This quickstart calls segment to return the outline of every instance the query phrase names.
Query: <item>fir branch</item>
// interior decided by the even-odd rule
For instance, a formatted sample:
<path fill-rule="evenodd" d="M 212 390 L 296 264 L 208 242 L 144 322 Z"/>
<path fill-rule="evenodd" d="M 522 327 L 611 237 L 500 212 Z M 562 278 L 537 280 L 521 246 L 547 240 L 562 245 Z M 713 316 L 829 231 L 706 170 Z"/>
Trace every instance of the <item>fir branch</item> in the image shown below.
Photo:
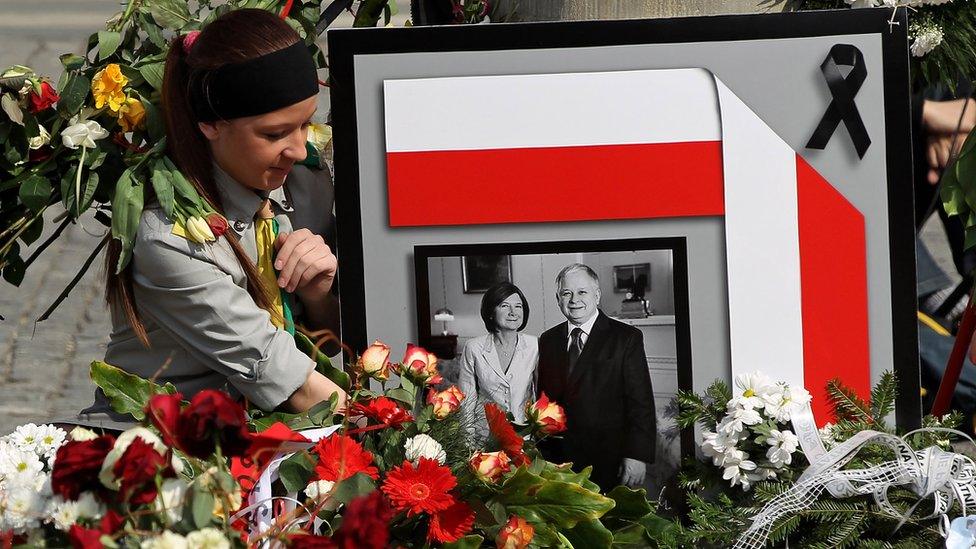
<path fill-rule="evenodd" d="M 767 543 L 777 543 L 785 541 L 793 534 L 797 531 L 802 521 L 800 515 L 793 515 L 776 521 L 772 526 L 768 534 Z"/>
<path fill-rule="evenodd" d="M 875 424 L 875 419 L 871 414 L 870 406 L 861 399 L 852 389 L 841 384 L 840 379 L 833 379 L 828 382 L 826 390 L 835 415 L 838 419 L 858 420 L 871 425 Z"/>
<path fill-rule="evenodd" d="M 815 542 L 808 546 L 812 549 L 843 549 L 857 544 L 868 523 L 868 516 L 864 513 L 857 513 L 838 523 L 822 524 L 812 532 L 811 537 Z"/>
<path fill-rule="evenodd" d="M 871 415 L 878 421 L 883 421 L 883 419 L 893 412 L 897 395 L 897 380 L 895 375 L 891 370 L 883 372 L 880 380 L 871 391 L 870 402 Z"/>

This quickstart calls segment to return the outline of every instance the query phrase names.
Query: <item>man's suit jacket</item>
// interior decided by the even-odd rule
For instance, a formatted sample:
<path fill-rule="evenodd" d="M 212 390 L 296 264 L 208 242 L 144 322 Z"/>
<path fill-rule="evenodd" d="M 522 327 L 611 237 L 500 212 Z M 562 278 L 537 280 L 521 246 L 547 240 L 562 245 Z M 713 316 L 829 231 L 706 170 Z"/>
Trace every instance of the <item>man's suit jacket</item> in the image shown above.
<path fill-rule="evenodd" d="M 557 463 L 572 461 L 576 470 L 593 465 L 592 479 L 605 491 L 619 484 L 618 469 L 624 457 L 652 463 L 655 455 L 656 421 L 651 382 L 644 351 L 642 333 L 638 329 L 607 317 L 600 311 L 573 371 L 569 374 L 568 323 L 564 322 L 544 332 L 539 340 L 540 357 L 537 389 L 564 407 L 567 415 L 567 429 L 562 438 L 544 441 L 540 448 L 546 458 Z"/>

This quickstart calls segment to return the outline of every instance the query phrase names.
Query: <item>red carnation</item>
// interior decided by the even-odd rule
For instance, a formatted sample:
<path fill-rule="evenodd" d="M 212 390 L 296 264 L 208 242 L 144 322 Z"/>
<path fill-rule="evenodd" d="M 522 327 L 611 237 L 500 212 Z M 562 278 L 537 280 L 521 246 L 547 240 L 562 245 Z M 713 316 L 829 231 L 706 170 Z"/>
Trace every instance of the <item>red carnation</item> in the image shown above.
<path fill-rule="evenodd" d="M 409 517 L 423 512 L 430 513 L 446 509 L 456 502 L 449 492 L 458 483 L 448 467 L 439 465 L 438 461 L 422 457 L 416 467 L 407 460 L 399 467 L 395 467 L 388 473 L 382 489 L 397 511 L 406 511 Z"/>
<path fill-rule="evenodd" d="M 343 515 L 341 526 L 332 538 L 337 548 L 342 549 L 383 549 L 388 546 L 389 534 L 389 522 L 392 518 L 393 512 L 379 491 L 373 491 L 366 495 L 356 498 L 349 503 Z"/>
<path fill-rule="evenodd" d="M 350 407 L 350 415 L 354 417 L 365 417 L 388 427 L 397 427 L 413 419 L 409 412 L 400 407 L 397 402 L 384 396 L 380 396 L 369 400 L 365 403 L 361 402 L 357 402 Z"/>
<path fill-rule="evenodd" d="M 94 439 L 85 441 L 77 441 L 71 440 L 60 447 L 57 451 L 51 479 L 52 490 L 67 500 L 76 500 L 83 491 L 104 489 L 98 477 L 105 457 L 114 446 L 115 438 L 109 435 L 104 435 Z"/>
<path fill-rule="evenodd" d="M 178 427 L 183 397 L 181 393 L 170 394 L 158 394 L 151 396 L 145 408 L 146 416 L 161 434 L 165 445 L 172 447 L 179 447 L 178 436 L 179 429 Z"/>
<path fill-rule="evenodd" d="M 458 501 L 446 509 L 435 513 L 431 517 L 427 540 L 445 543 L 457 541 L 471 531 L 474 520 L 474 513 L 470 506 L 464 501 Z"/>
<path fill-rule="evenodd" d="M 124 522 L 124 518 L 113 510 L 109 510 L 102 519 L 97 529 L 93 528 L 85 528 L 77 524 L 73 524 L 70 528 L 68 535 L 70 541 L 72 545 L 73 549 L 102 549 L 103 545 L 99 539 L 104 535 L 111 535 L 115 533 L 120 529 Z"/>
<path fill-rule="evenodd" d="M 29 97 L 31 104 L 29 111 L 36 114 L 50 107 L 58 101 L 59 97 L 52 86 L 47 82 L 41 82 L 40 86 L 41 92 L 39 96 L 32 87 L 29 93 Z"/>
<path fill-rule="evenodd" d="M 124 500 L 136 505 L 149 503 L 155 499 L 157 494 L 156 475 L 161 474 L 165 477 L 174 476 L 174 472 L 170 466 L 169 453 L 165 456 L 156 451 L 153 445 L 144 441 L 139 437 L 135 437 L 113 468 L 113 473 L 120 482 L 120 493 Z"/>
<path fill-rule="evenodd" d="M 212 213 L 206 217 L 206 221 L 209 227 L 216 238 L 218 238 L 224 234 L 228 229 L 228 224 L 226 219 L 221 215 L 216 213 Z"/>
<path fill-rule="evenodd" d="M 358 473 L 364 473 L 374 479 L 378 479 L 378 471 L 372 464 L 373 457 L 371 453 L 364 450 L 360 444 L 347 435 L 333 434 L 319 441 L 313 449 L 319 459 L 315 469 L 317 479 L 337 482 L 353 476 Z"/>
<path fill-rule="evenodd" d="M 517 434 L 503 411 L 494 403 L 485 403 L 485 411 L 490 433 L 493 438 L 497 441 L 499 448 L 505 452 L 516 466 L 519 466 L 530 463 L 523 450 L 524 439 Z"/>
<path fill-rule="evenodd" d="M 208 389 L 199 392 L 192 399 L 188 407 L 181 412 L 178 427 L 179 447 L 190 456 L 204 459 L 214 454 L 215 448 L 219 442 L 224 458 L 242 455 L 251 443 L 243 408 L 222 391 Z"/>

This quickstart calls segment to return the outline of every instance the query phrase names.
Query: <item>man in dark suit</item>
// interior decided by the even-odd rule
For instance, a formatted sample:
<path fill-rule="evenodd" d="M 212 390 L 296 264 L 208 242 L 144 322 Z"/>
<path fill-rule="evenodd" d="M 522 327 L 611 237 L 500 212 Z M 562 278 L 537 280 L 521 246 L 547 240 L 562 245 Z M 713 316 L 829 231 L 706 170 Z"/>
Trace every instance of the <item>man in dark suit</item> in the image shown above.
<path fill-rule="evenodd" d="M 564 268 L 557 277 L 557 302 L 567 321 L 547 330 L 539 339 L 538 390 L 563 406 L 567 415 L 567 430 L 562 437 L 544 441 L 540 448 L 547 460 L 558 463 L 572 461 L 576 470 L 593 465 L 592 479 L 605 492 L 620 484 L 635 487 L 643 485 L 647 464 L 654 461 L 656 433 L 655 411 L 650 377 L 645 356 L 642 333 L 637 329 L 608 317 L 599 310 L 600 293 L 598 276 L 584 264 L 573 264 Z"/>

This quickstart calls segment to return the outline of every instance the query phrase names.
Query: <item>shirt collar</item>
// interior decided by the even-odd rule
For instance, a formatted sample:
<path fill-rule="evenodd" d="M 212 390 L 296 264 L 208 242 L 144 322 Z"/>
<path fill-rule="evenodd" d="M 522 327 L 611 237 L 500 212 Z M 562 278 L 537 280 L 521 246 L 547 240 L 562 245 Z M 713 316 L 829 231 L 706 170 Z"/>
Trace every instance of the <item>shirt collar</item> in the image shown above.
<path fill-rule="evenodd" d="M 220 196 L 225 215 L 236 232 L 242 232 L 251 224 L 263 201 L 259 194 L 239 183 L 214 162 L 214 181 Z M 269 192 L 268 198 L 286 213 L 294 210 L 287 198 L 284 190 L 284 185 Z"/>
<path fill-rule="evenodd" d="M 584 335 L 588 336 L 592 330 L 594 323 L 595 325 L 596 320 L 599 315 L 599 310 L 589 318 L 589 319 L 582 324 L 577 327 L 581 328 Z M 570 322 L 569 323 L 569 332 L 571 333 L 573 329 L 578 326 Z"/>

